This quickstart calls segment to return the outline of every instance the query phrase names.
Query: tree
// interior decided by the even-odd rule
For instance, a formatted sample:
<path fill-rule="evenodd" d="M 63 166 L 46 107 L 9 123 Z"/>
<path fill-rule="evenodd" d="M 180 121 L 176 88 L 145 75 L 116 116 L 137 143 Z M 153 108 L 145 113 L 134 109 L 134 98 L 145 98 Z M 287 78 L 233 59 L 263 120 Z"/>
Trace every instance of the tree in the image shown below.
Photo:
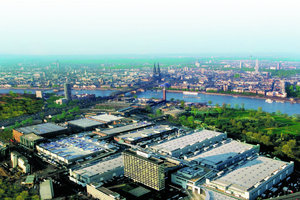
<path fill-rule="evenodd" d="M 211 99 L 210 101 L 209 99 L 208 104 L 211 105 L 212 103 Z"/>
<path fill-rule="evenodd" d="M 183 101 L 180 102 L 180 107 L 183 108 L 184 108 L 185 104 L 185 102 Z"/>
<path fill-rule="evenodd" d="M 244 110 L 245 110 L 244 106 L 246 105 L 243 103 L 241 103 L 241 109 Z"/>
<path fill-rule="evenodd" d="M 260 113 L 262 112 L 262 107 L 258 107 L 257 111 Z"/>

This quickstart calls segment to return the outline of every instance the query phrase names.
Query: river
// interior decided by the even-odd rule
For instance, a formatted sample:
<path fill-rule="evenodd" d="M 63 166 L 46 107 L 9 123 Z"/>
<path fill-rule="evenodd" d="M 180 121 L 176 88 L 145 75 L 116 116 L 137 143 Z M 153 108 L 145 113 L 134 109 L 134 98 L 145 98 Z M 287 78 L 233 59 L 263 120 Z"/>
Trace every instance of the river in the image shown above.
<path fill-rule="evenodd" d="M 289 115 L 300 114 L 300 104 L 292 104 L 288 102 L 281 103 L 277 102 L 269 103 L 265 102 L 265 99 L 259 99 L 247 97 L 238 97 L 218 95 L 208 94 L 203 94 L 199 93 L 198 95 L 184 95 L 183 93 L 173 92 L 167 92 L 167 100 L 170 100 L 172 98 L 186 101 L 187 102 L 199 102 L 204 103 L 212 100 L 212 105 L 218 104 L 221 105 L 224 103 L 229 104 L 233 107 L 237 104 L 241 105 L 243 102 L 246 109 L 257 109 L 258 107 L 262 107 L 263 111 L 270 112 L 270 113 L 278 111 L 278 110 Z M 82 94 L 86 93 L 91 94 L 95 94 L 97 97 L 102 96 L 108 96 L 116 90 L 72 90 L 72 94 Z M 136 94 L 140 98 L 162 98 L 163 96 L 162 91 L 150 90 Z M 22 93 L 25 91 L 35 93 L 35 90 L 31 89 L 0 89 L 0 93 L 8 93 L 10 90 L 17 93 Z M 45 92 L 52 92 L 52 90 L 45 90 Z M 59 94 L 63 94 L 63 91 L 60 91 Z"/>

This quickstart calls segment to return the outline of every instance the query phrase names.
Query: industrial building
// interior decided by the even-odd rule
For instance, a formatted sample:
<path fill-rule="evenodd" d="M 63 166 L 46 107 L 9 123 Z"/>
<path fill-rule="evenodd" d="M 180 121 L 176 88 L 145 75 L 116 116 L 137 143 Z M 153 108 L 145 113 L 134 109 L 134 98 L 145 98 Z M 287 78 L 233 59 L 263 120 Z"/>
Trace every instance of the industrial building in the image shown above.
<path fill-rule="evenodd" d="M 39 155 L 45 158 L 48 162 L 49 160 L 64 164 L 70 164 L 80 159 L 90 156 L 96 155 L 103 152 L 107 149 L 112 149 L 116 146 L 109 144 L 104 141 L 99 142 L 97 138 L 93 138 L 89 133 L 78 133 L 80 134 L 73 135 L 68 137 L 57 139 L 47 143 L 42 143 L 36 146 Z"/>
<path fill-rule="evenodd" d="M 124 117 L 118 116 L 107 114 L 100 114 L 102 115 L 91 116 L 88 118 L 105 124 L 118 123 L 123 119 L 124 119 Z"/>
<path fill-rule="evenodd" d="M 41 200 L 48 200 L 53 198 L 54 197 L 54 193 L 52 179 L 50 178 L 44 181 L 45 182 L 40 183 L 40 196 Z"/>
<path fill-rule="evenodd" d="M 121 196 L 119 193 L 112 191 L 107 188 L 99 186 L 97 185 L 99 184 L 88 184 L 87 187 L 87 193 L 93 197 L 93 198 L 101 200 L 126 200 L 126 198 Z"/>
<path fill-rule="evenodd" d="M 132 131 L 139 130 L 143 128 L 150 127 L 148 126 L 154 125 L 150 122 L 138 122 L 140 123 L 136 123 L 123 126 L 109 129 L 100 130 L 95 133 L 105 137 L 113 137 L 117 135 L 126 133 Z"/>
<path fill-rule="evenodd" d="M 102 122 L 100 122 L 93 120 L 85 118 L 84 118 L 76 120 L 68 121 L 68 127 L 72 130 L 76 132 L 87 131 L 89 131 L 104 125 Z"/>
<path fill-rule="evenodd" d="M 123 159 L 121 155 L 119 155 L 119 156 L 102 161 L 96 163 L 90 164 L 87 166 L 81 167 L 78 169 L 70 169 L 70 177 L 69 175 L 70 180 L 80 185 L 85 186 L 88 184 L 93 183 L 99 183 L 103 181 L 109 180 L 113 178 L 124 174 L 124 168 Z"/>
<path fill-rule="evenodd" d="M 218 177 L 211 179 L 213 180 L 207 179 L 206 182 L 207 186 L 224 192 L 235 196 L 241 198 L 252 200 L 256 199 L 257 197 L 261 195 L 267 190 L 271 189 L 275 185 L 282 181 L 292 173 L 294 168 L 294 163 L 292 162 L 289 163 L 265 157 L 260 156 L 239 165 L 236 169 L 223 173 L 218 173 Z"/>
<path fill-rule="evenodd" d="M 195 162 L 202 165 L 212 169 L 221 170 L 234 164 L 242 160 L 259 153 L 259 145 L 253 145 L 240 142 L 229 139 L 227 141 L 223 141 L 220 145 L 211 148 L 198 154 L 198 155 L 188 158 L 189 161 Z"/>
<path fill-rule="evenodd" d="M 135 144 L 140 142 L 149 140 L 155 138 L 162 137 L 160 136 L 168 135 L 176 131 L 177 129 L 173 127 L 171 127 L 167 125 L 160 125 L 156 126 L 148 127 L 147 128 L 130 132 L 129 133 L 114 137 L 115 140 L 119 142 L 125 142 L 131 144 Z"/>
<path fill-rule="evenodd" d="M 127 125 L 114 128 L 109 129 L 105 129 L 97 131 L 97 134 L 106 137 L 113 137 L 117 135 L 123 134 L 128 132 L 137 130 L 148 127 L 149 126 L 154 125 L 150 122 L 138 122 L 140 123 L 136 123 Z"/>
<path fill-rule="evenodd" d="M 46 139 L 33 133 L 30 133 L 25 135 L 20 136 L 20 143 L 22 146 L 32 150 L 34 150 L 36 145 L 37 144 L 45 140 Z"/>
<path fill-rule="evenodd" d="M 57 136 L 68 132 L 68 129 L 51 123 L 43 123 L 45 124 L 41 124 L 24 127 L 13 129 L 13 135 L 14 139 L 18 142 L 20 142 L 20 136 L 28 134 L 33 133 L 37 135 L 42 137 L 49 138 Z"/>
<path fill-rule="evenodd" d="M 193 189 L 193 187 L 194 187 L 204 182 L 205 182 L 206 178 L 209 178 L 212 174 L 213 176 L 213 172 L 211 169 L 201 166 L 193 166 L 191 167 L 185 167 L 181 169 L 180 169 L 176 172 L 171 174 L 171 182 L 180 186 L 185 189 Z"/>
<path fill-rule="evenodd" d="M 124 168 L 124 174 L 125 176 L 156 190 L 163 190 L 165 187 L 165 167 L 164 160 L 155 157 L 147 153 L 139 151 L 129 150 L 125 150 L 124 152 L 123 150 Z"/>
<path fill-rule="evenodd" d="M 19 152 L 14 151 L 12 152 L 11 153 L 11 157 L 12 167 L 14 168 L 19 167 L 22 171 L 24 173 L 29 173 L 30 171 L 30 164 L 28 162 L 27 158 L 20 154 Z"/>
<path fill-rule="evenodd" d="M 191 152 L 198 151 L 200 151 L 205 148 L 221 141 L 227 138 L 227 134 L 214 131 L 207 130 L 204 130 L 196 132 L 186 135 L 173 139 L 172 139 L 160 144 L 151 146 L 151 149 L 159 153 L 164 155 L 168 155 L 176 157 L 179 157 Z"/>

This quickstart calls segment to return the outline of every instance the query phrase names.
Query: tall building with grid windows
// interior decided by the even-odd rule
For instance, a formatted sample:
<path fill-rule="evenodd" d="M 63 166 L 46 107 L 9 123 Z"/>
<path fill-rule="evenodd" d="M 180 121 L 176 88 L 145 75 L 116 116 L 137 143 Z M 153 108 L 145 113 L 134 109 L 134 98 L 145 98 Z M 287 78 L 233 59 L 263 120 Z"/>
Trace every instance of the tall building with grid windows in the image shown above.
<path fill-rule="evenodd" d="M 141 183 L 149 187 L 159 191 L 159 190 L 163 190 L 165 187 L 165 167 L 164 160 L 154 157 L 146 153 L 140 151 L 130 150 L 126 150 L 123 152 L 124 168 L 124 174 L 125 176 L 130 178 L 137 182 Z"/>

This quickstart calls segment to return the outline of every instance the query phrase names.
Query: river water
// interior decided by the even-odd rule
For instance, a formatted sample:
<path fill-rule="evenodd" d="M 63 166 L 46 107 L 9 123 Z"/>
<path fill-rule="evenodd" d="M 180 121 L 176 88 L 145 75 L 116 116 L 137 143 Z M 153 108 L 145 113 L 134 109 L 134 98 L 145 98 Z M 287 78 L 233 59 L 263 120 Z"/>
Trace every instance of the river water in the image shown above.
<path fill-rule="evenodd" d="M 269 103 L 265 102 L 265 99 L 259 99 L 247 97 L 238 97 L 218 95 L 208 94 L 186 95 L 182 93 L 172 92 L 167 92 L 167 100 L 170 100 L 172 98 L 186 101 L 187 102 L 197 102 L 206 103 L 211 100 L 213 105 L 217 104 L 222 105 L 223 103 L 230 104 L 233 108 L 236 104 L 241 105 L 243 102 L 246 109 L 256 109 L 261 106 L 263 110 L 270 113 L 278 111 L 278 110 L 289 115 L 300 114 L 300 104 L 292 104 L 288 102 L 282 103 L 277 102 Z M 116 90 L 72 90 L 72 94 L 83 94 L 87 93 L 90 94 L 94 94 L 98 97 L 99 96 L 108 96 Z M 140 98 L 162 98 L 163 96 L 162 91 L 150 90 L 136 94 Z M 12 92 L 22 93 L 26 90 L 22 89 L 11 89 Z M 0 89 L 0 93 L 9 93 L 10 89 L 4 89 Z M 27 92 L 35 93 L 35 90 L 31 89 L 26 89 Z M 45 92 L 54 92 L 51 90 L 45 90 Z M 59 94 L 63 94 L 63 91 L 60 91 Z"/>

